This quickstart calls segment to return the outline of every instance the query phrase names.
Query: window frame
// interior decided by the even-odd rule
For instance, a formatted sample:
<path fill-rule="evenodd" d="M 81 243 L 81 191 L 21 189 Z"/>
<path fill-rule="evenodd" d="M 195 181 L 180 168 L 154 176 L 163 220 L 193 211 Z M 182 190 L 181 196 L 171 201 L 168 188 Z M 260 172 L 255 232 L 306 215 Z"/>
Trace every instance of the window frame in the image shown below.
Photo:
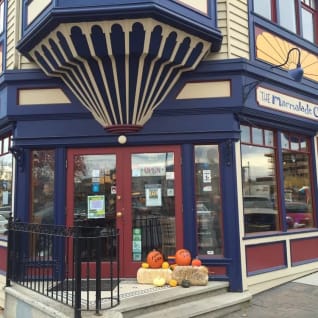
<path fill-rule="evenodd" d="M 288 222 L 288 217 L 285 203 L 287 199 L 286 190 L 284 183 L 285 172 L 284 171 L 283 152 L 306 155 L 308 159 L 308 171 L 313 171 L 313 160 L 314 150 L 312 145 L 310 136 L 303 135 L 303 134 L 262 127 L 256 127 L 247 123 L 241 123 L 241 145 L 245 145 L 258 147 L 271 148 L 275 151 L 274 158 L 275 156 L 275 174 L 277 185 L 276 196 L 277 194 L 277 202 L 278 220 L 277 231 L 286 233 L 292 231 L 305 230 L 309 231 L 318 227 L 318 224 L 316 218 L 316 209 L 314 176 L 308 172 L 309 197 L 311 201 L 311 211 L 307 212 L 311 214 L 312 219 L 310 225 L 308 226 L 309 223 L 304 227 L 289 228 Z M 263 144 L 253 143 L 253 129 L 263 129 Z M 273 146 L 266 145 L 265 134 L 266 131 L 272 131 Z M 282 140 L 283 136 L 287 136 L 288 145 L 284 146 Z M 249 138 L 242 139 L 246 134 L 243 137 L 242 133 L 242 132 L 249 132 Z M 259 234 L 259 232 L 245 232 L 245 235 L 254 235 Z M 262 234 L 265 235 L 270 234 L 268 231 L 263 231 Z M 242 193 L 244 193 L 243 184 L 243 179 L 242 182 Z M 241 171 L 243 168 L 243 161 L 241 164 Z M 293 140 L 298 140 L 297 142 L 291 141 Z"/>
<path fill-rule="evenodd" d="M 271 10 L 271 17 L 270 21 L 287 30 L 301 37 L 305 40 L 311 43 L 318 44 L 318 32 L 316 31 L 318 28 L 318 5 L 317 0 L 294 0 L 295 6 L 295 15 L 296 31 L 291 31 L 287 29 L 282 25 L 280 24 L 279 19 L 278 0 L 270 0 Z M 303 37 L 302 13 L 302 8 L 309 12 L 313 15 L 313 41 L 307 39 Z M 268 18 L 260 12 L 254 11 L 254 1 L 260 1 L 258 0 L 252 0 L 253 4 L 253 11 L 257 14 L 268 20 Z"/>

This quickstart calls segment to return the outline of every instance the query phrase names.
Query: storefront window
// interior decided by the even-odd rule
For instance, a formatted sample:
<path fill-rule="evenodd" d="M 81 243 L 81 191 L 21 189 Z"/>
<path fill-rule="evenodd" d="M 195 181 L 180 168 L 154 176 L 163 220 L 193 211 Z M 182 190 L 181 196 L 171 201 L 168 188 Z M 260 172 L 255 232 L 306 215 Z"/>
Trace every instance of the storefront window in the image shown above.
<path fill-rule="evenodd" d="M 219 161 L 219 150 L 217 145 L 199 145 L 195 147 L 195 190 L 197 230 L 197 245 L 198 255 L 218 255 L 223 254 L 222 213 L 220 186 Z"/>
<path fill-rule="evenodd" d="M 258 128 L 252 128 L 248 126 L 241 126 L 244 133 L 244 141 L 241 146 L 242 166 L 242 177 L 243 197 L 244 219 L 245 233 L 249 233 L 278 230 L 278 221 L 279 217 L 277 207 L 277 184 L 275 168 L 275 151 L 273 137 L 273 132 Z"/>
<path fill-rule="evenodd" d="M 12 213 L 12 175 L 13 171 L 12 166 L 12 155 L 9 151 L 10 142 L 11 138 L 8 136 L 0 139 L 0 235 L 4 235 L 7 234 L 7 223 L 11 213 Z M 8 145 L 8 147 L 3 147 L 4 143 L 4 139 Z"/>
<path fill-rule="evenodd" d="M 281 149 L 275 149 L 275 135 L 273 131 L 258 128 L 256 129 L 243 125 L 241 127 L 242 133 L 241 144 L 243 201 L 245 233 L 249 233 L 269 231 L 284 229 L 286 224 L 287 230 L 294 229 L 301 229 L 313 226 L 313 210 L 312 206 L 310 154 L 309 140 L 302 136 L 286 133 L 277 134 L 280 138 Z M 282 166 L 283 192 L 279 194 L 277 184 L 280 171 L 277 167 Z M 282 162 L 279 166 L 276 160 L 276 150 L 282 153 Z M 280 194 L 281 199 L 281 205 L 278 204 L 279 200 L 277 198 Z M 287 223 L 280 227 L 280 220 Z M 263 145 L 259 144 L 260 139 L 263 139 Z M 257 140 L 257 145 L 252 142 Z M 257 137 L 252 136 L 256 133 Z"/>
<path fill-rule="evenodd" d="M 32 176 L 31 185 L 32 183 L 31 192 L 32 203 L 31 214 L 31 223 L 48 224 L 54 224 L 54 190 L 55 168 L 55 155 L 54 150 L 32 150 Z"/>
<path fill-rule="evenodd" d="M 288 229 L 293 229 L 304 228 L 313 226 L 313 214 L 311 188 L 310 165 L 310 158 L 308 142 L 305 138 L 291 134 L 283 133 L 281 136 L 283 148 L 282 152 L 283 154 L 283 166 L 284 188 L 286 214 Z"/>

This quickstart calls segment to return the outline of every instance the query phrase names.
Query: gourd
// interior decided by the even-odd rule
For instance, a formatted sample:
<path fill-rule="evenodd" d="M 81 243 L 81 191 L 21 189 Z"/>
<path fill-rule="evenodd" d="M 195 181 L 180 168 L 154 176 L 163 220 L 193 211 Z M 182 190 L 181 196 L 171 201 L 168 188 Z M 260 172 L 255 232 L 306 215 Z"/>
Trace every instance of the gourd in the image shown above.
<path fill-rule="evenodd" d="M 196 258 L 192 260 L 191 265 L 193 266 L 197 266 L 198 267 L 202 265 L 202 263 L 200 259 Z"/>
<path fill-rule="evenodd" d="M 144 261 L 141 265 L 142 268 L 149 268 L 149 264 L 145 262 Z"/>
<path fill-rule="evenodd" d="M 171 265 L 167 262 L 165 261 L 163 262 L 161 267 L 164 269 L 168 269 L 170 266 Z"/>
<path fill-rule="evenodd" d="M 178 284 L 177 280 L 173 279 L 172 278 L 169 282 L 169 285 L 172 287 L 176 287 Z"/>
<path fill-rule="evenodd" d="M 161 287 L 165 285 L 166 282 L 165 278 L 161 277 L 156 277 L 155 279 L 154 277 L 153 284 L 154 285 L 158 287 Z"/>
<path fill-rule="evenodd" d="M 191 256 L 190 252 L 186 249 L 180 249 L 176 252 L 175 256 L 175 260 L 177 265 L 186 266 L 190 265 L 191 263 Z"/>
<path fill-rule="evenodd" d="M 163 262 L 164 262 L 163 256 L 160 251 L 154 250 L 150 252 L 149 252 L 147 256 L 147 263 L 148 263 L 150 268 L 161 268 Z"/>
<path fill-rule="evenodd" d="M 181 286 L 185 288 L 191 287 L 189 286 L 191 285 L 189 280 L 185 279 L 183 279 L 181 283 Z"/>

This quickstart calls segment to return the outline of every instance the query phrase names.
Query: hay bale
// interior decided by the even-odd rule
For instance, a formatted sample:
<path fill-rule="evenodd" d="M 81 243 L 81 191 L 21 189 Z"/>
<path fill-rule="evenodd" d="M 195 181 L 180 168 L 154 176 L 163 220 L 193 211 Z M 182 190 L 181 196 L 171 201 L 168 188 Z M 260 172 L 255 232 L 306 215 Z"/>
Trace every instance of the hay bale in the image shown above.
<path fill-rule="evenodd" d="M 137 282 L 141 284 L 153 284 L 154 279 L 157 277 L 161 277 L 165 279 L 167 284 L 171 279 L 172 271 L 169 269 L 163 269 L 161 268 L 157 269 L 153 269 L 139 268 L 137 272 Z"/>
<path fill-rule="evenodd" d="M 203 286 L 207 285 L 208 281 L 208 269 L 204 266 L 198 266 L 200 267 L 192 266 L 176 266 L 172 273 L 172 279 L 178 280 L 177 281 L 180 286 L 182 280 L 186 279 L 189 280 L 191 285 L 194 286 Z"/>

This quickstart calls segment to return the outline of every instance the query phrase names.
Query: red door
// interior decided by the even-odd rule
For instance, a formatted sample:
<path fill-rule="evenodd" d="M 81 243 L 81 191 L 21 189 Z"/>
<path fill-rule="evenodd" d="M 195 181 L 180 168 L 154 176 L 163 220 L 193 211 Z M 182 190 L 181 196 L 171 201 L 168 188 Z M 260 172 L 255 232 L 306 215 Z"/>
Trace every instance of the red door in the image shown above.
<path fill-rule="evenodd" d="M 181 169 L 180 148 L 176 146 L 159 147 L 78 149 L 72 149 L 68 151 L 67 192 L 67 225 L 72 226 L 75 221 L 85 225 L 88 232 L 97 227 L 113 226 L 119 230 L 120 244 L 119 248 L 120 272 L 120 277 L 135 277 L 141 262 L 145 260 L 148 252 L 154 248 L 162 251 L 165 256 L 174 255 L 176 248 L 182 247 L 182 224 Z M 106 273 L 109 265 L 105 254 L 102 270 Z M 107 254 L 107 246 L 102 249 Z M 92 250 L 84 252 L 92 253 Z"/>

